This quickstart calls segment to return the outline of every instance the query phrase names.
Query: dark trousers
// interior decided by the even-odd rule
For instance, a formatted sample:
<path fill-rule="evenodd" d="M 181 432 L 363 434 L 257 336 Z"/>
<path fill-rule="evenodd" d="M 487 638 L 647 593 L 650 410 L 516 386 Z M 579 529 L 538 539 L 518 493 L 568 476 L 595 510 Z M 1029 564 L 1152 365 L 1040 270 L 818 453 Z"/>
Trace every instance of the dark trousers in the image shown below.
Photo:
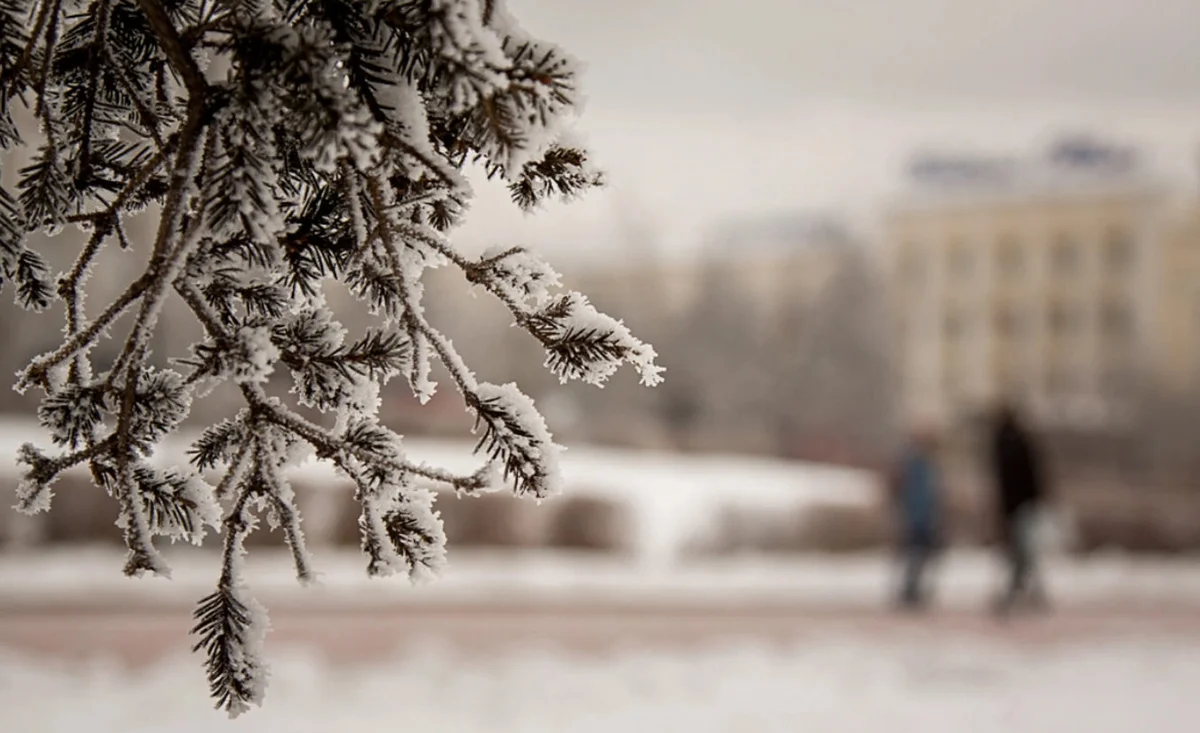
<path fill-rule="evenodd" d="M 928 601 L 928 591 L 925 580 L 928 569 L 935 557 L 936 545 L 930 533 L 917 532 L 908 537 L 901 547 L 902 561 L 901 580 L 898 599 L 899 606 L 908 609 L 917 609 L 925 606 Z"/>

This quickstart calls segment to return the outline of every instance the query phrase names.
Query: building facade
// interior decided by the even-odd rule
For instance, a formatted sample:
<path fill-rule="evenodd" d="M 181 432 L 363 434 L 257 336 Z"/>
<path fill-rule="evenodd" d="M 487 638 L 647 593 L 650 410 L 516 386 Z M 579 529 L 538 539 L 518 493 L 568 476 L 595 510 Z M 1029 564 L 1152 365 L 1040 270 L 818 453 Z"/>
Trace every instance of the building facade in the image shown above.
<path fill-rule="evenodd" d="M 1169 395 L 1182 395 L 1193 398 L 1200 394 L 1200 201 L 1193 200 L 1186 205 L 1177 217 L 1161 259 L 1162 276 L 1158 284 L 1159 290 L 1156 330 L 1158 338 L 1161 389 Z"/>
<path fill-rule="evenodd" d="M 1131 152 L 1069 139 L 1030 160 L 923 161 L 915 168 L 910 190 L 884 217 L 900 356 L 902 400 L 907 413 L 956 422 L 1004 398 L 1016 400 L 1046 424 L 1088 428 L 1118 424 L 1129 419 L 1146 385 L 1169 379 L 1181 385 L 1196 377 L 1197 300 L 1185 283 L 1194 282 L 1200 263 L 1195 234 L 1181 224 L 1169 189 L 1145 173 Z"/>

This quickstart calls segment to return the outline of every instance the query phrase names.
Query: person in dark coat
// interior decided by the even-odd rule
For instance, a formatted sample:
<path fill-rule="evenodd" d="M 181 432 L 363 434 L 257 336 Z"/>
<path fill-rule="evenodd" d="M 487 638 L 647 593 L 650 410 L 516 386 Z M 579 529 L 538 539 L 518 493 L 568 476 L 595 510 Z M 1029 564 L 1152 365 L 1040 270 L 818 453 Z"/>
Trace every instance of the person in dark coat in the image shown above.
<path fill-rule="evenodd" d="M 892 500 L 899 522 L 900 550 L 904 559 L 900 591 L 897 601 L 900 608 L 908 610 L 919 610 L 927 605 L 928 595 L 924 580 L 927 569 L 940 547 L 941 533 L 941 509 L 943 490 L 941 473 L 935 457 L 936 443 L 932 432 L 926 428 L 915 431 L 894 468 L 891 482 Z"/>
<path fill-rule="evenodd" d="M 997 410 L 991 438 L 991 468 L 996 497 L 1000 539 L 1009 572 L 1008 584 L 996 601 L 996 610 L 1001 613 L 1009 612 L 1018 601 L 1028 601 L 1040 606 L 1046 605 L 1046 596 L 1036 566 L 1036 556 L 1033 538 L 1033 528 L 1046 493 L 1046 481 L 1041 453 L 1031 433 L 1025 426 L 1012 405 L 1003 403 Z"/>

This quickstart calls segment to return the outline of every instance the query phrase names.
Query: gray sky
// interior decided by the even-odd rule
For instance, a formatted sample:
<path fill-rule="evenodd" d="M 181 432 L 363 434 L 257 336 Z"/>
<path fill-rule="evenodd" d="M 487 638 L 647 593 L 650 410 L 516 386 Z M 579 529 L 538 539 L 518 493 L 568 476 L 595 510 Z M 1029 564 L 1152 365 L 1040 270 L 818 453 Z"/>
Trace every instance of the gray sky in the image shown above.
<path fill-rule="evenodd" d="M 589 100 L 578 126 L 612 181 L 608 190 L 567 206 L 553 205 L 534 216 L 523 216 L 507 206 L 502 188 L 479 184 L 479 198 L 461 235 L 464 244 L 527 242 L 546 247 L 590 250 L 628 228 L 632 217 L 653 228 L 670 248 L 687 247 L 711 221 L 740 214 L 794 208 L 837 207 L 865 216 L 899 183 L 899 167 L 914 148 L 932 145 L 1017 152 L 1035 147 L 1058 130 L 1088 130 L 1142 146 L 1168 174 L 1191 177 L 1200 135 L 1200 1 L 1182 0 L 509 0 L 510 10 L 530 32 L 558 43 L 586 62 L 585 91 Z"/>

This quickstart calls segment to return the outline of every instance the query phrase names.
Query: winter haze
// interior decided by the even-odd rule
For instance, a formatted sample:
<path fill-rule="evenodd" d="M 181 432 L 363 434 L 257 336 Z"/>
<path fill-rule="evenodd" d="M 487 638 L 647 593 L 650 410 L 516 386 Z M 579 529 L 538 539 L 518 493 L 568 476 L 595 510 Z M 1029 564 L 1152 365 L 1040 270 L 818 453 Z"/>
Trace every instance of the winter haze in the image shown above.
<path fill-rule="evenodd" d="M 1167 172 L 1193 183 L 1200 112 L 1200 8 L 1187 0 L 1148 3 L 1131 0 L 908 0 L 814 1 L 625 0 L 597 3 L 560 0 L 512 0 L 511 9 L 529 29 L 558 40 L 587 63 L 587 106 L 578 127 L 612 181 L 608 190 L 567 206 L 553 204 L 535 217 L 513 212 L 501 188 L 482 186 L 462 238 L 483 243 L 499 235 L 572 253 L 614 239 L 625 216 L 649 221 L 667 245 L 685 251 L 710 221 L 731 214 L 788 209 L 798 201 L 813 207 L 834 206 L 860 215 L 896 187 L 904 163 L 915 148 L 939 144 L 969 150 L 1026 147 L 1062 130 L 1098 131 L 1142 146 Z"/>
<path fill-rule="evenodd" d="M 1200 0 L 66 0 L 0 0 L 0 90 L 29 80 L 27 106 L 7 102 L 30 137 L 0 157 L 0 504 L 0 731 L 84 733 L 306 731 L 781 733 L 838 731 L 1194 733 L 1200 700 Z M 22 50 L 38 6 L 60 13 L 59 54 Z M 193 68 L 185 83 L 169 84 L 167 67 Z M 152 153 L 161 136 L 190 155 Z"/>

